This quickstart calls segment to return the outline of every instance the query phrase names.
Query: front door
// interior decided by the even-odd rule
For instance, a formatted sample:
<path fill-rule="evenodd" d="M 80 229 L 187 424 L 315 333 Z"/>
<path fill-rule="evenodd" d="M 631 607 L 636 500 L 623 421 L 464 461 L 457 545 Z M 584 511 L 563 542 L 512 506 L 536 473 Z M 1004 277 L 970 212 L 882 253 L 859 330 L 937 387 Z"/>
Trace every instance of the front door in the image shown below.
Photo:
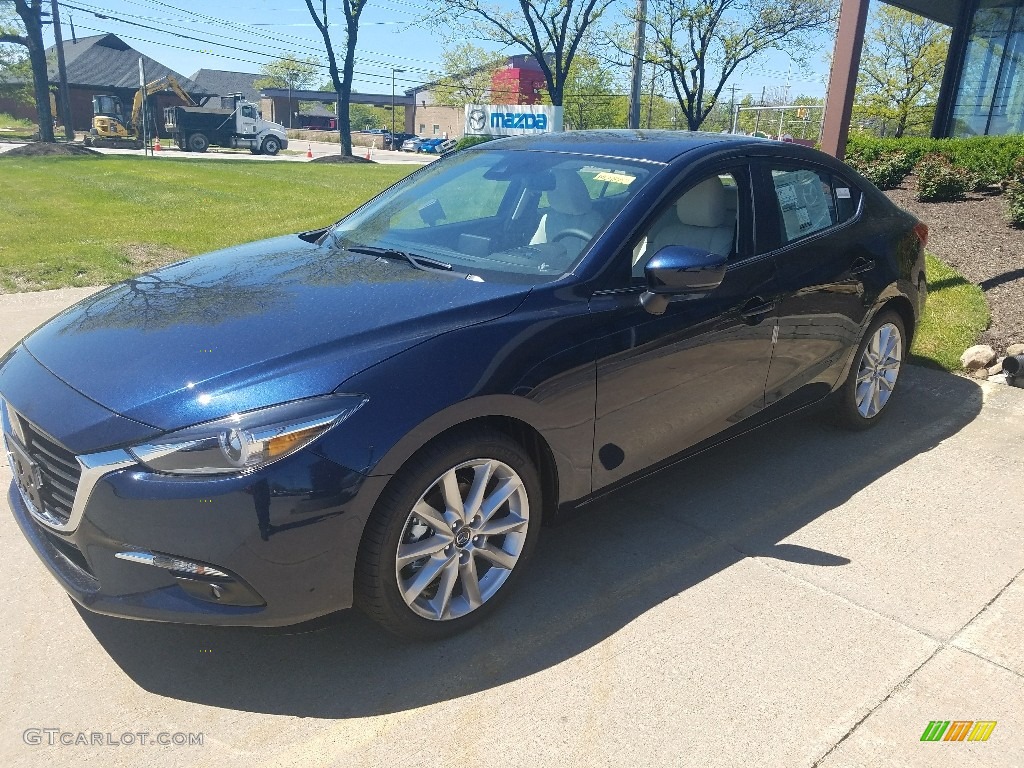
<path fill-rule="evenodd" d="M 627 284 L 594 295 L 591 308 L 603 349 L 598 355 L 593 486 L 595 490 L 667 458 L 758 413 L 764 406 L 764 387 L 772 352 L 774 327 L 774 261 L 768 256 L 756 255 L 753 247 L 751 181 L 747 166 L 719 170 L 669 196 L 668 204 L 656 212 L 632 251 L 632 273 Z M 663 315 L 652 315 L 640 305 L 644 265 L 659 248 L 671 244 L 703 248 L 730 257 L 726 275 L 720 286 L 704 298 L 674 297 Z"/>

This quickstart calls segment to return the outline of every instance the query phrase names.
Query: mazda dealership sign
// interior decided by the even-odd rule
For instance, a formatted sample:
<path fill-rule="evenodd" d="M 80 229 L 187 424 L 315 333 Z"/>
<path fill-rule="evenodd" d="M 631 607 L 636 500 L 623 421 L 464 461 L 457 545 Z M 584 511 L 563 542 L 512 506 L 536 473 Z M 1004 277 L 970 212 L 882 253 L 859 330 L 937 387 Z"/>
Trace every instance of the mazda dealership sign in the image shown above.
<path fill-rule="evenodd" d="M 499 136 L 529 135 L 562 131 L 562 107 L 531 105 L 467 105 L 465 109 L 465 134 Z"/>

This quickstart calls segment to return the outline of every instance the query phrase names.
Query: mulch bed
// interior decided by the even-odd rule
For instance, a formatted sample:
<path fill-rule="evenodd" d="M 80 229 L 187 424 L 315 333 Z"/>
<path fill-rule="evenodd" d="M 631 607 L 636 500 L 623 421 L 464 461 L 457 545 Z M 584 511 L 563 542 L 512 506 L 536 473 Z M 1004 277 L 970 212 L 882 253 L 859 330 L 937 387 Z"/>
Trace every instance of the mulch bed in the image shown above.
<path fill-rule="evenodd" d="M 1007 225 L 1005 200 L 996 188 L 990 193 L 970 193 L 966 201 L 950 203 L 922 203 L 915 200 L 916 178 L 908 177 L 900 188 L 884 193 L 899 206 L 913 213 L 929 226 L 929 250 L 982 288 L 991 310 L 991 325 L 978 342 L 991 345 L 998 353 L 1004 354 L 1007 345 L 1024 342 L 1024 231 Z"/>
<path fill-rule="evenodd" d="M 33 142 L 7 151 L 2 155 L 11 157 L 24 156 L 66 156 L 101 155 L 101 153 L 79 144 Z"/>
<path fill-rule="evenodd" d="M 354 156 L 332 155 L 325 155 L 327 156 L 317 157 L 308 162 L 315 163 L 352 163 L 375 164 L 375 161 L 368 160 L 364 157 Z"/>

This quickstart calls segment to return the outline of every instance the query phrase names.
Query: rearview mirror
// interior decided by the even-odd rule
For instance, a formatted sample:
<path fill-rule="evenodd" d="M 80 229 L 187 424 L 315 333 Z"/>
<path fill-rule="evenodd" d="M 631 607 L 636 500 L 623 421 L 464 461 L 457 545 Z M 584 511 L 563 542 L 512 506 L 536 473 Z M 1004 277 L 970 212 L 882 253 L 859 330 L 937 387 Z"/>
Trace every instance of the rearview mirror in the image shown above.
<path fill-rule="evenodd" d="M 671 296 L 684 294 L 695 298 L 708 294 L 720 285 L 726 273 L 726 257 L 706 250 L 684 246 L 666 246 L 658 251 L 647 264 L 644 271 L 648 289 L 641 297 L 642 305 L 653 314 L 663 314 Z"/>

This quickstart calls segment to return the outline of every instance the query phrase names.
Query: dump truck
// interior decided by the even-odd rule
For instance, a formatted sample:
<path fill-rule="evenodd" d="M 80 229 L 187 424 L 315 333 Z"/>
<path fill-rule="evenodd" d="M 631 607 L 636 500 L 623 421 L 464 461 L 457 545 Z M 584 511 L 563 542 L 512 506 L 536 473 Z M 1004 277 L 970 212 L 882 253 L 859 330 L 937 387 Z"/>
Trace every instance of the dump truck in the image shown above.
<path fill-rule="evenodd" d="M 169 107 L 165 109 L 165 129 L 171 133 L 177 147 L 185 151 L 205 152 L 210 145 L 234 148 L 247 148 L 254 154 L 276 155 L 281 149 L 287 148 L 288 142 L 285 128 L 280 124 L 263 120 L 256 105 L 246 100 L 239 94 L 221 98 L 221 107 Z"/>
<path fill-rule="evenodd" d="M 179 96 L 186 105 L 193 106 L 197 105 L 171 74 L 147 84 L 136 93 L 130 115 L 125 115 L 121 100 L 116 96 L 101 94 L 92 97 L 94 114 L 91 129 L 85 140 L 85 146 L 95 147 L 141 149 L 143 145 L 140 128 L 145 98 L 159 91 L 170 90 Z"/>

